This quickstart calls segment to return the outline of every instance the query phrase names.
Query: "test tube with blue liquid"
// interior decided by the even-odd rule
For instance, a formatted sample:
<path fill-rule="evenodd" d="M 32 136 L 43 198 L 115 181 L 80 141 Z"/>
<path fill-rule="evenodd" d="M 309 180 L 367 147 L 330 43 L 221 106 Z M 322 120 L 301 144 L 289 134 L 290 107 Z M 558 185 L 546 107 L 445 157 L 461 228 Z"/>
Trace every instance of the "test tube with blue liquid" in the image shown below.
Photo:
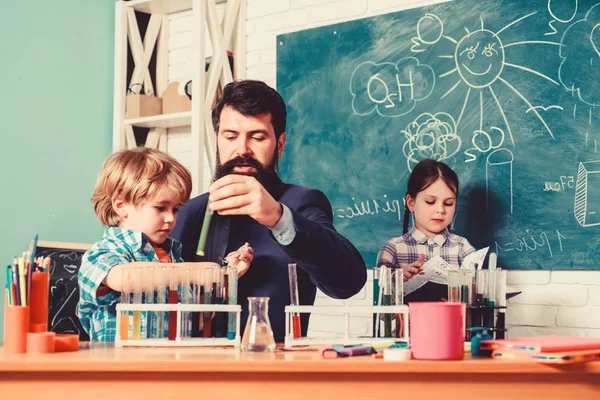
<path fill-rule="evenodd" d="M 191 275 L 191 270 L 188 266 L 180 269 L 179 276 L 180 280 L 179 291 L 181 304 L 192 304 Z M 180 328 L 180 338 L 186 338 L 191 337 L 191 313 L 187 311 L 183 311 L 179 314 L 181 315 Z"/>
<path fill-rule="evenodd" d="M 152 267 L 145 267 L 146 272 L 143 276 L 143 290 L 144 290 L 142 302 L 145 304 L 154 304 L 155 300 L 154 295 L 155 291 L 154 282 L 154 277 L 157 271 L 157 267 L 150 266 Z M 149 339 L 154 338 L 155 333 L 153 330 L 154 316 L 154 312 L 150 311 L 143 311 L 143 321 L 145 321 L 145 331 L 147 335 L 143 336 Z"/>
<path fill-rule="evenodd" d="M 155 280 L 154 288 L 155 286 L 154 301 L 157 304 L 167 304 L 168 293 L 169 289 L 169 280 L 168 267 L 164 265 L 156 267 L 154 278 Z M 164 311 L 158 311 L 153 314 L 152 332 L 151 334 L 153 338 L 163 338 L 167 337 L 168 321 L 168 314 Z"/>
<path fill-rule="evenodd" d="M 228 273 L 228 305 L 236 305 L 237 303 L 238 272 L 236 268 L 229 268 Z M 228 329 L 227 336 L 230 341 L 236 339 L 237 321 L 236 317 L 238 315 L 234 312 L 230 312 L 228 316 Z"/>
<path fill-rule="evenodd" d="M 203 295 L 204 304 L 212 304 L 213 288 L 213 273 L 214 268 L 209 267 L 204 270 L 204 297 Z M 203 337 L 212 337 L 212 312 L 205 311 L 203 314 Z"/>
<path fill-rule="evenodd" d="M 203 268 L 195 268 L 191 270 L 192 304 L 203 304 L 203 289 L 202 285 L 203 279 Z M 201 337 L 202 323 L 201 312 L 191 312 L 191 337 Z"/>

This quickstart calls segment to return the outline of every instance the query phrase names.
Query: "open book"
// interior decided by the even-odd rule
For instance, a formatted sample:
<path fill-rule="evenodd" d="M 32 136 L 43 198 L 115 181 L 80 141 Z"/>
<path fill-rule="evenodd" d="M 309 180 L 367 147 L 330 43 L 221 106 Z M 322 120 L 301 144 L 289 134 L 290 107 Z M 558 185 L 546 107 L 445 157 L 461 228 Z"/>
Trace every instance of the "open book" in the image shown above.
<path fill-rule="evenodd" d="M 428 282 L 430 282 L 447 285 L 448 281 L 448 271 L 451 270 L 458 271 L 458 268 L 449 264 L 439 256 L 435 256 L 423 264 L 421 268 L 421 272 L 404 283 L 404 295 L 407 295 L 420 288 Z M 489 247 L 486 247 L 468 255 L 463 261 L 461 268 L 473 265 L 473 266 L 477 265 L 481 266 L 487 254 Z"/>

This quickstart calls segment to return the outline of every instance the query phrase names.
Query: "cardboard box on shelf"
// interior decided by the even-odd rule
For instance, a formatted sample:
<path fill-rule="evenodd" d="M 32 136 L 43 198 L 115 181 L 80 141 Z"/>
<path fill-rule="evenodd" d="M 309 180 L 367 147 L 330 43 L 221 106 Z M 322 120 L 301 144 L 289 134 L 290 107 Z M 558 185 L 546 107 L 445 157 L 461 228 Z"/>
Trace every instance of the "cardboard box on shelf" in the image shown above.
<path fill-rule="evenodd" d="M 191 99 L 185 94 L 179 94 L 179 82 L 175 81 L 169 83 L 167 87 L 163 93 L 162 100 L 162 113 L 167 114 L 191 111 Z"/>
<path fill-rule="evenodd" d="M 137 118 L 158 115 L 162 114 L 162 99 L 155 96 L 140 94 L 130 94 L 126 96 L 126 118 Z"/>

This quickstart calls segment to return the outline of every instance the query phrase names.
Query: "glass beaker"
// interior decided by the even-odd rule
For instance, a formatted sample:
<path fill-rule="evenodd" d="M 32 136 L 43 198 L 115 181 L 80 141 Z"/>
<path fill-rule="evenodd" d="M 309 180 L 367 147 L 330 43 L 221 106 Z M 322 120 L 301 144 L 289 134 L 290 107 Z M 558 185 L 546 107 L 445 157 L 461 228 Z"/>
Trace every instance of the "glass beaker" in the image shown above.
<path fill-rule="evenodd" d="M 270 352 L 274 351 L 276 346 L 268 315 L 268 307 L 269 297 L 248 297 L 249 313 L 242 340 L 241 347 L 241 351 L 260 352 Z"/>

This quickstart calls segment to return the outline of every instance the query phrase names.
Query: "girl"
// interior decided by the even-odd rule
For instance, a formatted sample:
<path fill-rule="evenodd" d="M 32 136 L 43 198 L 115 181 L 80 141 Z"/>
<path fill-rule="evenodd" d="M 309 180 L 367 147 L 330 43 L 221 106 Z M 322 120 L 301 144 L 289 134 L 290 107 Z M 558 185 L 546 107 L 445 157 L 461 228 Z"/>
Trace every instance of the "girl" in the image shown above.
<path fill-rule="evenodd" d="M 438 255 L 450 264 L 458 268 L 466 256 L 475 250 L 465 238 L 449 233 L 447 227 L 452 221 L 454 216 L 459 187 L 458 177 L 454 171 L 444 163 L 429 159 L 425 159 L 417 164 L 409 177 L 405 202 L 406 206 L 404 218 L 403 233 L 401 237 L 393 238 L 381 246 L 376 265 L 403 269 L 404 283 L 416 274 L 420 273 L 420 269 L 424 262 Z M 447 297 L 447 285 L 428 282 L 419 289 L 405 296 L 405 303 L 412 301 L 439 301 Z M 407 227 L 411 212 L 414 217 L 414 226 L 410 231 Z"/>

